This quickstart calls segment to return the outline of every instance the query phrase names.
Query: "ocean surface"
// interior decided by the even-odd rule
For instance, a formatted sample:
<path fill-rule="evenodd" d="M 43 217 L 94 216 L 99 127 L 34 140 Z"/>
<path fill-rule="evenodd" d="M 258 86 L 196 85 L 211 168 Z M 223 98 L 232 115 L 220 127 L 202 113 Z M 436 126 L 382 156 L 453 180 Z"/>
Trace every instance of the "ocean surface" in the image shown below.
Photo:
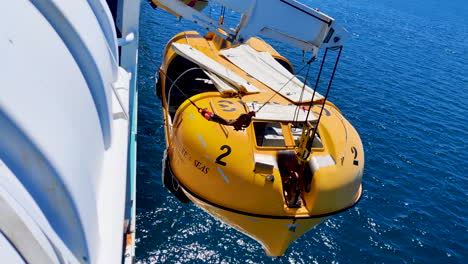
<path fill-rule="evenodd" d="M 165 145 L 161 104 L 154 94 L 154 74 L 160 64 L 164 45 L 177 32 L 201 28 L 186 21 L 179 22 L 172 16 L 159 9 L 154 10 L 146 3 L 142 4 L 140 45 L 148 54 L 140 51 L 138 79 L 139 91 L 138 167 L 137 194 L 137 263 L 468 263 L 468 4 L 467 0 L 442 1 L 438 0 L 354 0 L 316 1 L 300 0 L 305 4 L 316 7 L 333 17 L 350 32 L 329 98 L 339 108 L 360 134 L 365 150 L 364 194 L 360 203 L 352 209 L 330 218 L 294 242 L 283 257 L 273 258 L 265 256 L 263 249 L 255 241 L 215 219 L 193 205 L 183 205 L 161 186 L 161 160 Z M 297 69 L 302 66 L 302 52 L 281 45 L 275 45 L 278 51 L 291 60 Z M 219 14 L 219 9 L 211 8 L 204 11 L 212 16 Z"/>

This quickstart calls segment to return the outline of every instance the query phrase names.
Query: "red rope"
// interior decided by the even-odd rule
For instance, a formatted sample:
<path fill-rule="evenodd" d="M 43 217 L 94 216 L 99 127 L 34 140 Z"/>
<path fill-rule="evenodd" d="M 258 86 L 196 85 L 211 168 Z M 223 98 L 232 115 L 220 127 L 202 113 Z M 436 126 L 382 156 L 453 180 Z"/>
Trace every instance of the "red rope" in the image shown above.
<path fill-rule="evenodd" d="M 233 126 L 234 130 L 238 131 L 243 130 L 249 126 L 251 122 L 253 117 L 254 117 L 256 112 L 252 111 L 248 113 L 241 114 L 237 119 L 227 120 L 223 118 L 218 115 L 211 112 L 205 108 L 203 109 L 199 109 L 199 113 L 201 114 L 203 118 L 207 119 L 209 121 L 215 122 L 224 125 L 229 126 Z"/>

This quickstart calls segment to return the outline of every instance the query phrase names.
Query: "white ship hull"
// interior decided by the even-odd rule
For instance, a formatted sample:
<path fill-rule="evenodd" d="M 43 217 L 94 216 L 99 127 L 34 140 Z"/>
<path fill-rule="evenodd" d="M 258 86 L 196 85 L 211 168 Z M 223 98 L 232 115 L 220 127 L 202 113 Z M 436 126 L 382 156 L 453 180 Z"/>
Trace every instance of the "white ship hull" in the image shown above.
<path fill-rule="evenodd" d="M 118 40 L 114 19 L 106 1 L 17 0 L 0 4 L 3 14 L 0 18 L 0 48 L 2 56 L 0 71 L 3 81 L 0 91 L 0 258 L 7 263 L 115 263 L 132 261 L 134 244 L 135 184 L 136 82 L 139 7 L 141 1 L 133 0 L 119 1 L 113 13 L 117 16 L 117 27 L 124 37 Z"/>

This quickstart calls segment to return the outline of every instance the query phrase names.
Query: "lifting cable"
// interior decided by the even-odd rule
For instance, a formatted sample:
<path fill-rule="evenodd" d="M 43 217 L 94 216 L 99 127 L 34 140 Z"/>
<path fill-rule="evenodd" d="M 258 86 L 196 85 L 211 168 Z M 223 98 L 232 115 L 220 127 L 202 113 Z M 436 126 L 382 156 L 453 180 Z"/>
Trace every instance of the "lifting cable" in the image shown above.
<path fill-rule="evenodd" d="M 222 6 L 221 9 L 221 13 L 220 17 L 224 18 L 225 16 L 226 7 L 224 6 Z"/>
<path fill-rule="evenodd" d="M 186 70 L 182 73 L 173 81 L 168 77 L 166 73 L 164 73 L 164 74 L 169 81 L 171 81 L 171 85 L 168 91 L 167 107 L 168 106 L 169 108 L 170 104 L 171 92 L 173 87 L 176 87 L 179 91 L 192 105 L 196 107 L 199 112 L 200 112 L 201 108 L 196 105 L 176 84 L 177 81 L 185 74 L 194 70 L 200 70 L 204 71 L 201 68 L 197 67 L 193 67 Z M 163 72 L 161 69 L 160 72 Z"/>
<path fill-rule="evenodd" d="M 304 78 L 304 84 L 302 88 L 301 94 L 299 98 L 299 101 L 302 102 L 303 95 L 304 93 L 308 78 L 310 70 L 311 64 L 316 58 L 316 56 L 313 56 L 307 63 L 308 66 L 306 74 Z M 293 119 L 293 123 L 296 123 L 299 115 L 299 111 L 300 105 L 297 105 L 295 110 Z M 315 90 L 314 93 L 311 99 L 312 101 L 314 100 Z"/>
<path fill-rule="evenodd" d="M 323 113 L 324 106 L 327 100 L 329 93 L 334 77 L 337 67 L 341 54 L 343 47 L 344 46 L 340 46 L 338 54 L 335 63 L 332 73 L 332 74 L 328 83 L 327 91 L 322 103 L 321 109 L 318 117 L 317 122 L 314 128 L 310 145 L 312 147 L 315 137 L 316 132 L 318 128 L 321 117 Z M 318 84 L 318 83 L 324 62 L 326 58 L 327 52 L 330 48 L 326 48 L 324 56 L 317 81 L 314 90 L 314 95 Z M 310 103 L 308 112 L 305 120 L 307 123 L 307 119 L 311 110 L 313 106 L 313 101 L 310 102 Z"/>
<path fill-rule="evenodd" d="M 325 63 L 328 50 L 328 48 L 327 48 L 324 53 L 321 65 L 318 73 L 314 87 L 312 98 L 312 99 L 309 104 L 309 108 L 305 119 L 305 122 L 307 122 L 309 114 L 310 114 L 310 110 L 312 109 L 313 105 L 313 99 L 316 93 L 321 76 L 324 64 Z M 327 93 L 328 95 L 328 92 Z"/>

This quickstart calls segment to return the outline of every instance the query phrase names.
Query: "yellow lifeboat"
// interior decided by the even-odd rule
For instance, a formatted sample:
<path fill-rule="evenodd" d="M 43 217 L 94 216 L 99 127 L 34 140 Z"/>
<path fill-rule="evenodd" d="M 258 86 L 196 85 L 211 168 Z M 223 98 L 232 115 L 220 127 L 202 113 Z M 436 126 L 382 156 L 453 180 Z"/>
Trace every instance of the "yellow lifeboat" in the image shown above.
<path fill-rule="evenodd" d="M 281 256 L 293 241 L 328 217 L 350 208 L 358 202 L 362 193 L 361 181 L 364 165 L 364 151 L 359 135 L 336 106 L 317 93 L 312 94 L 309 100 L 301 100 L 304 95 L 304 86 L 300 98 L 295 96 L 292 86 L 286 92 L 269 84 L 275 75 L 264 79 L 258 74 L 290 74 L 294 71 L 290 62 L 262 40 L 253 37 L 244 44 L 236 46 L 212 33 L 203 36 L 194 31 L 179 33 L 167 44 L 156 87 L 157 95 L 162 99 L 167 149 L 163 169 L 163 181 L 165 186 L 183 202 L 191 201 L 210 214 L 261 243 L 267 255 Z M 261 69 L 256 63 L 269 63 L 274 69 Z M 309 130 L 309 141 L 304 142 Z M 244 64 L 251 59 L 253 64 Z"/>

